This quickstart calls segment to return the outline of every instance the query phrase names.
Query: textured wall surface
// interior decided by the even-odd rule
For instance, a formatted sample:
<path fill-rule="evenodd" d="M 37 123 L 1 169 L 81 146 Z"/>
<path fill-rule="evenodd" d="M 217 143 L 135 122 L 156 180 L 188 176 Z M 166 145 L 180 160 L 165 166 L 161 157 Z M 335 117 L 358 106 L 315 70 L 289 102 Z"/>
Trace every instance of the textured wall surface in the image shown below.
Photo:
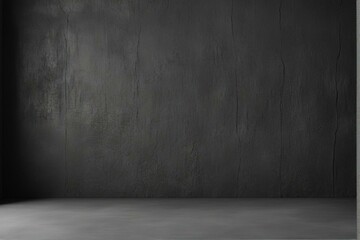
<path fill-rule="evenodd" d="M 7 61 L 4 97 L 6 149 L 4 191 L 8 196 L 193 197 L 355 197 L 356 172 L 355 111 L 356 86 L 355 71 L 355 0 L 330 1 L 326 0 L 228 0 L 142 0 L 136 1 L 32 0 L 8 4 L 5 26 L 7 50 L 11 55 Z"/>
<path fill-rule="evenodd" d="M 0 72 L 1 76 L 0 85 L 0 137 L 1 135 L 0 140 L 0 200 L 3 196 L 3 191 L 2 193 L 3 187 L 3 182 L 2 184 L 3 177 L 3 173 L 2 175 L 3 169 L 2 171 L 3 147 L 3 125 L 2 118 L 3 120 L 2 95 L 2 86 L 3 66 L 2 68 L 3 62 L 3 48 L 2 50 L 3 43 L 2 38 L 1 36 L 0 42 L 1 46 L 0 53 L 1 57 L 0 62 Z M 3 23 L 2 18 L 3 20 L 3 15 L 2 0 L 0 3 L 0 30 L 2 34 L 3 32 Z"/>

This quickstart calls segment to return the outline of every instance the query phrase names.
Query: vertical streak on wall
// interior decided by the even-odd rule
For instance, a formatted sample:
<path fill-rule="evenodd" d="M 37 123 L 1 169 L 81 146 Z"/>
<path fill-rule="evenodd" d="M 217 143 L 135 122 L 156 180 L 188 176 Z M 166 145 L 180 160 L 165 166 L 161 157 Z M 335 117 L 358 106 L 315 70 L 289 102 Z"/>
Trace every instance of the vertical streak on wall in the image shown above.
<path fill-rule="evenodd" d="M 360 67 L 360 0 L 356 0 L 356 67 L 357 71 L 356 78 L 356 184 L 357 212 L 357 238 L 355 239 L 359 239 L 360 235 L 360 126 L 360 73 L 359 75 Z"/>
<path fill-rule="evenodd" d="M 280 90 L 280 102 L 279 106 L 280 114 L 280 148 L 279 169 L 279 181 L 280 197 L 283 197 L 282 184 L 282 164 L 284 156 L 283 143 L 283 113 L 283 107 L 284 109 L 283 102 L 284 93 L 285 77 L 285 65 L 282 52 L 283 51 L 282 42 L 282 8 L 283 2 L 284 1 L 280 0 L 279 9 L 279 20 L 280 40 L 280 58 L 282 69 L 282 76 Z"/>
<path fill-rule="evenodd" d="M 235 98 L 236 103 L 235 116 L 235 126 L 236 136 L 238 144 L 238 150 L 241 152 L 241 147 L 242 149 L 238 126 L 239 116 L 239 110 L 238 81 L 238 75 L 237 71 L 238 63 L 238 57 L 236 47 L 236 39 L 234 31 L 234 19 L 233 21 L 234 15 L 234 0 L 232 0 L 231 3 L 231 12 L 230 16 L 231 30 L 232 42 L 233 46 L 234 62 L 235 68 L 234 66 L 235 84 L 235 94 L 236 100 Z M 237 175 L 236 182 L 238 186 L 237 191 L 239 191 L 239 184 L 240 186 L 239 177 L 241 169 L 241 153 L 239 155 L 239 160 L 237 170 Z"/>
<path fill-rule="evenodd" d="M 332 181 L 333 186 L 332 191 L 332 195 L 335 196 L 336 182 L 336 145 L 337 137 L 339 126 L 339 119 L 338 121 L 339 115 L 338 111 L 339 93 L 338 87 L 339 77 L 338 67 L 341 54 L 342 43 L 341 40 L 341 18 L 342 0 L 340 0 L 339 7 L 338 12 L 339 10 L 338 17 L 338 52 L 336 57 L 335 72 L 334 80 L 335 92 L 335 126 L 334 135 L 333 150 L 332 169 L 332 173 L 333 183 Z"/>
<path fill-rule="evenodd" d="M 137 3 L 138 19 L 139 17 L 138 24 L 137 42 L 136 45 L 136 57 L 134 66 L 135 78 L 135 83 L 136 81 L 135 87 L 135 91 L 134 95 L 136 108 L 136 120 L 138 123 L 139 113 L 139 94 L 140 76 L 138 70 L 139 72 L 139 60 L 140 62 L 139 56 L 139 52 L 141 37 L 141 31 L 142 27 L 141 22 L 141 2 L 142 1 L 138 0 Z"/>
<path fill-rule="evenodd" d="M 67 124 L 68 112 L 67 114 L 68 108 L 68 86 L 67 82 L 68 74 L 68 60 L 69 56 L 68 49 L 68 43 L 69 21 L 69 14 L 64 8 L 63 3 L 59 0 L 58 1 L 59 7 L 65 19 L 65 28 L 63 32 L 64 50 L 64 59 L 65 63 L 63 75 L 64 89 L 63 88 L 64 96 L 64 164 L 65 172 L 64 189 L 64 193 L 66 196 L 69 191 L 70 171 L 68 160 L 67 157 L 67 130 L 68 132 Z"/>

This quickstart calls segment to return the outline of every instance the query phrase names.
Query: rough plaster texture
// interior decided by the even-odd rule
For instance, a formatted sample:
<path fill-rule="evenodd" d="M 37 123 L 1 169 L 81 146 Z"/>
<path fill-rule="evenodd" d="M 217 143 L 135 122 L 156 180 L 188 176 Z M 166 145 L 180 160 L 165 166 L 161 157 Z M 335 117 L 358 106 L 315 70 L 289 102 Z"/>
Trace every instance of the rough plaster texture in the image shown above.
<path fill-rule="evenodd" d="M 8 116 L 5 123 L 6 149 L 4 191 L 9 196 L 176 197 L 355 197 L 356 174 L 355 169 L 355 1 L 304 0 L 250 1 L 191 0 L 138 1 L 32 0 L 8 2 L 5 43 L 11 47 L 8 63 L 5 96 L 5 111 Z"/>

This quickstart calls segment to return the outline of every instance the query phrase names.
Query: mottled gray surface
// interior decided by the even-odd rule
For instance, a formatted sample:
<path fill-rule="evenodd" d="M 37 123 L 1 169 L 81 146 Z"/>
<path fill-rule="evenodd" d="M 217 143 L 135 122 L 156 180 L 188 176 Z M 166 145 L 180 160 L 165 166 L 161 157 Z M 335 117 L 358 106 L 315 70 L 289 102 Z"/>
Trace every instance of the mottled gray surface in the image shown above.
<path fill-rule="evenodd" d="M 357 233 L 358 239 L 360 236 L 360 128 L 358 127 L 356 128 L 357 136 Z M 357 51 L 356 49 L 357 55 L 357 73 L 360 73 L 360 0 L 356 0 L 357 18 L 357 27 L 356 25 L 357 33 Z M 357 108 L 356 114 L 357 112 L 357 118 L 356 120 L 357 126 L 360 126 L 360 74 L 357 74 L 357 101 L 356 99 L 357 105 L 356 104 Z"/>
<path fill-rule="evenodd" d="M 355 0 L 331 1 L 327 0 L 245 1 L 196 0 L 132 1 L 30 0 L 13 5 L 13 19 L 16 65 L 16 82 L 11 85 L 15 94 L 10 125 L 7 135 L 14 135 L 7 149 L 9 156 L 6 160 L 5 193 L 9 196 L 69 196 L 186 197 L 190 196 L 209 197 L 330 197 L 355 196 Z"/>
<path fill-rule="evenodd" d="M 52 200 L 40 200 L 0 205 L 0 238 L 8 240 L 65 240 L 69 239 L 83 240 L 100 239 L 113 240 L 124 239 L 128 240 L 167 239 L 219 239 L 223 240 L 232 239 L 356 239 L 356 199 L 220 199 L 118 199 L 114 200 L 106 199 L 54 199 Z"/>

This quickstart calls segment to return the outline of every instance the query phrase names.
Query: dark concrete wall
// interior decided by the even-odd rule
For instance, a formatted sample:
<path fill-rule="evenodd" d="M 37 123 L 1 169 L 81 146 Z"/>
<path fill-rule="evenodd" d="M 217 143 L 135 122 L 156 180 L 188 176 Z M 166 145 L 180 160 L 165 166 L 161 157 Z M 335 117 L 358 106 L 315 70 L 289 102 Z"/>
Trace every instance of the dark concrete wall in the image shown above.
<path fill-rule="evenodd" d="M 332 1 L 328 0 L 228 0 L 151 0 L 131 1 L 32 0 L 14 3 L 12 7 L 12 40 L 7 43 L 14 48 L 15 69 L 9 70 L 9 91 L 5 100 L 9 103 L 6 136 L 10 138 L 7 151 L 5 182 L 5 192 L 8 196 L 189 197 L 355 197 L 355 0 Z"/>
<path fill-rule="evenodd" d="M 3 173 L 2 167 L 3 161 L 3 144 L 2 140 L 3 132 L 3 125 L 2 118 L 3 120 L 2 95 L 2 86 L 3 72 L 2 68 L 3 62 L 3 55 L 4 57 L 3 50 L 3 42 L 2 38 L 3 34 L 3 9 L 2 5 L 3 5 L 2 1 L 0 1 L 0 33 L 1 37 L 0 42 L 0 56 L 1 54 L 0 63 L 0 111 L 0 159 L 0 199 L 2 199 L 3 195 L 3 184 L 2 179 L 3 181 L 3 176 L 2 171 Z"/>

